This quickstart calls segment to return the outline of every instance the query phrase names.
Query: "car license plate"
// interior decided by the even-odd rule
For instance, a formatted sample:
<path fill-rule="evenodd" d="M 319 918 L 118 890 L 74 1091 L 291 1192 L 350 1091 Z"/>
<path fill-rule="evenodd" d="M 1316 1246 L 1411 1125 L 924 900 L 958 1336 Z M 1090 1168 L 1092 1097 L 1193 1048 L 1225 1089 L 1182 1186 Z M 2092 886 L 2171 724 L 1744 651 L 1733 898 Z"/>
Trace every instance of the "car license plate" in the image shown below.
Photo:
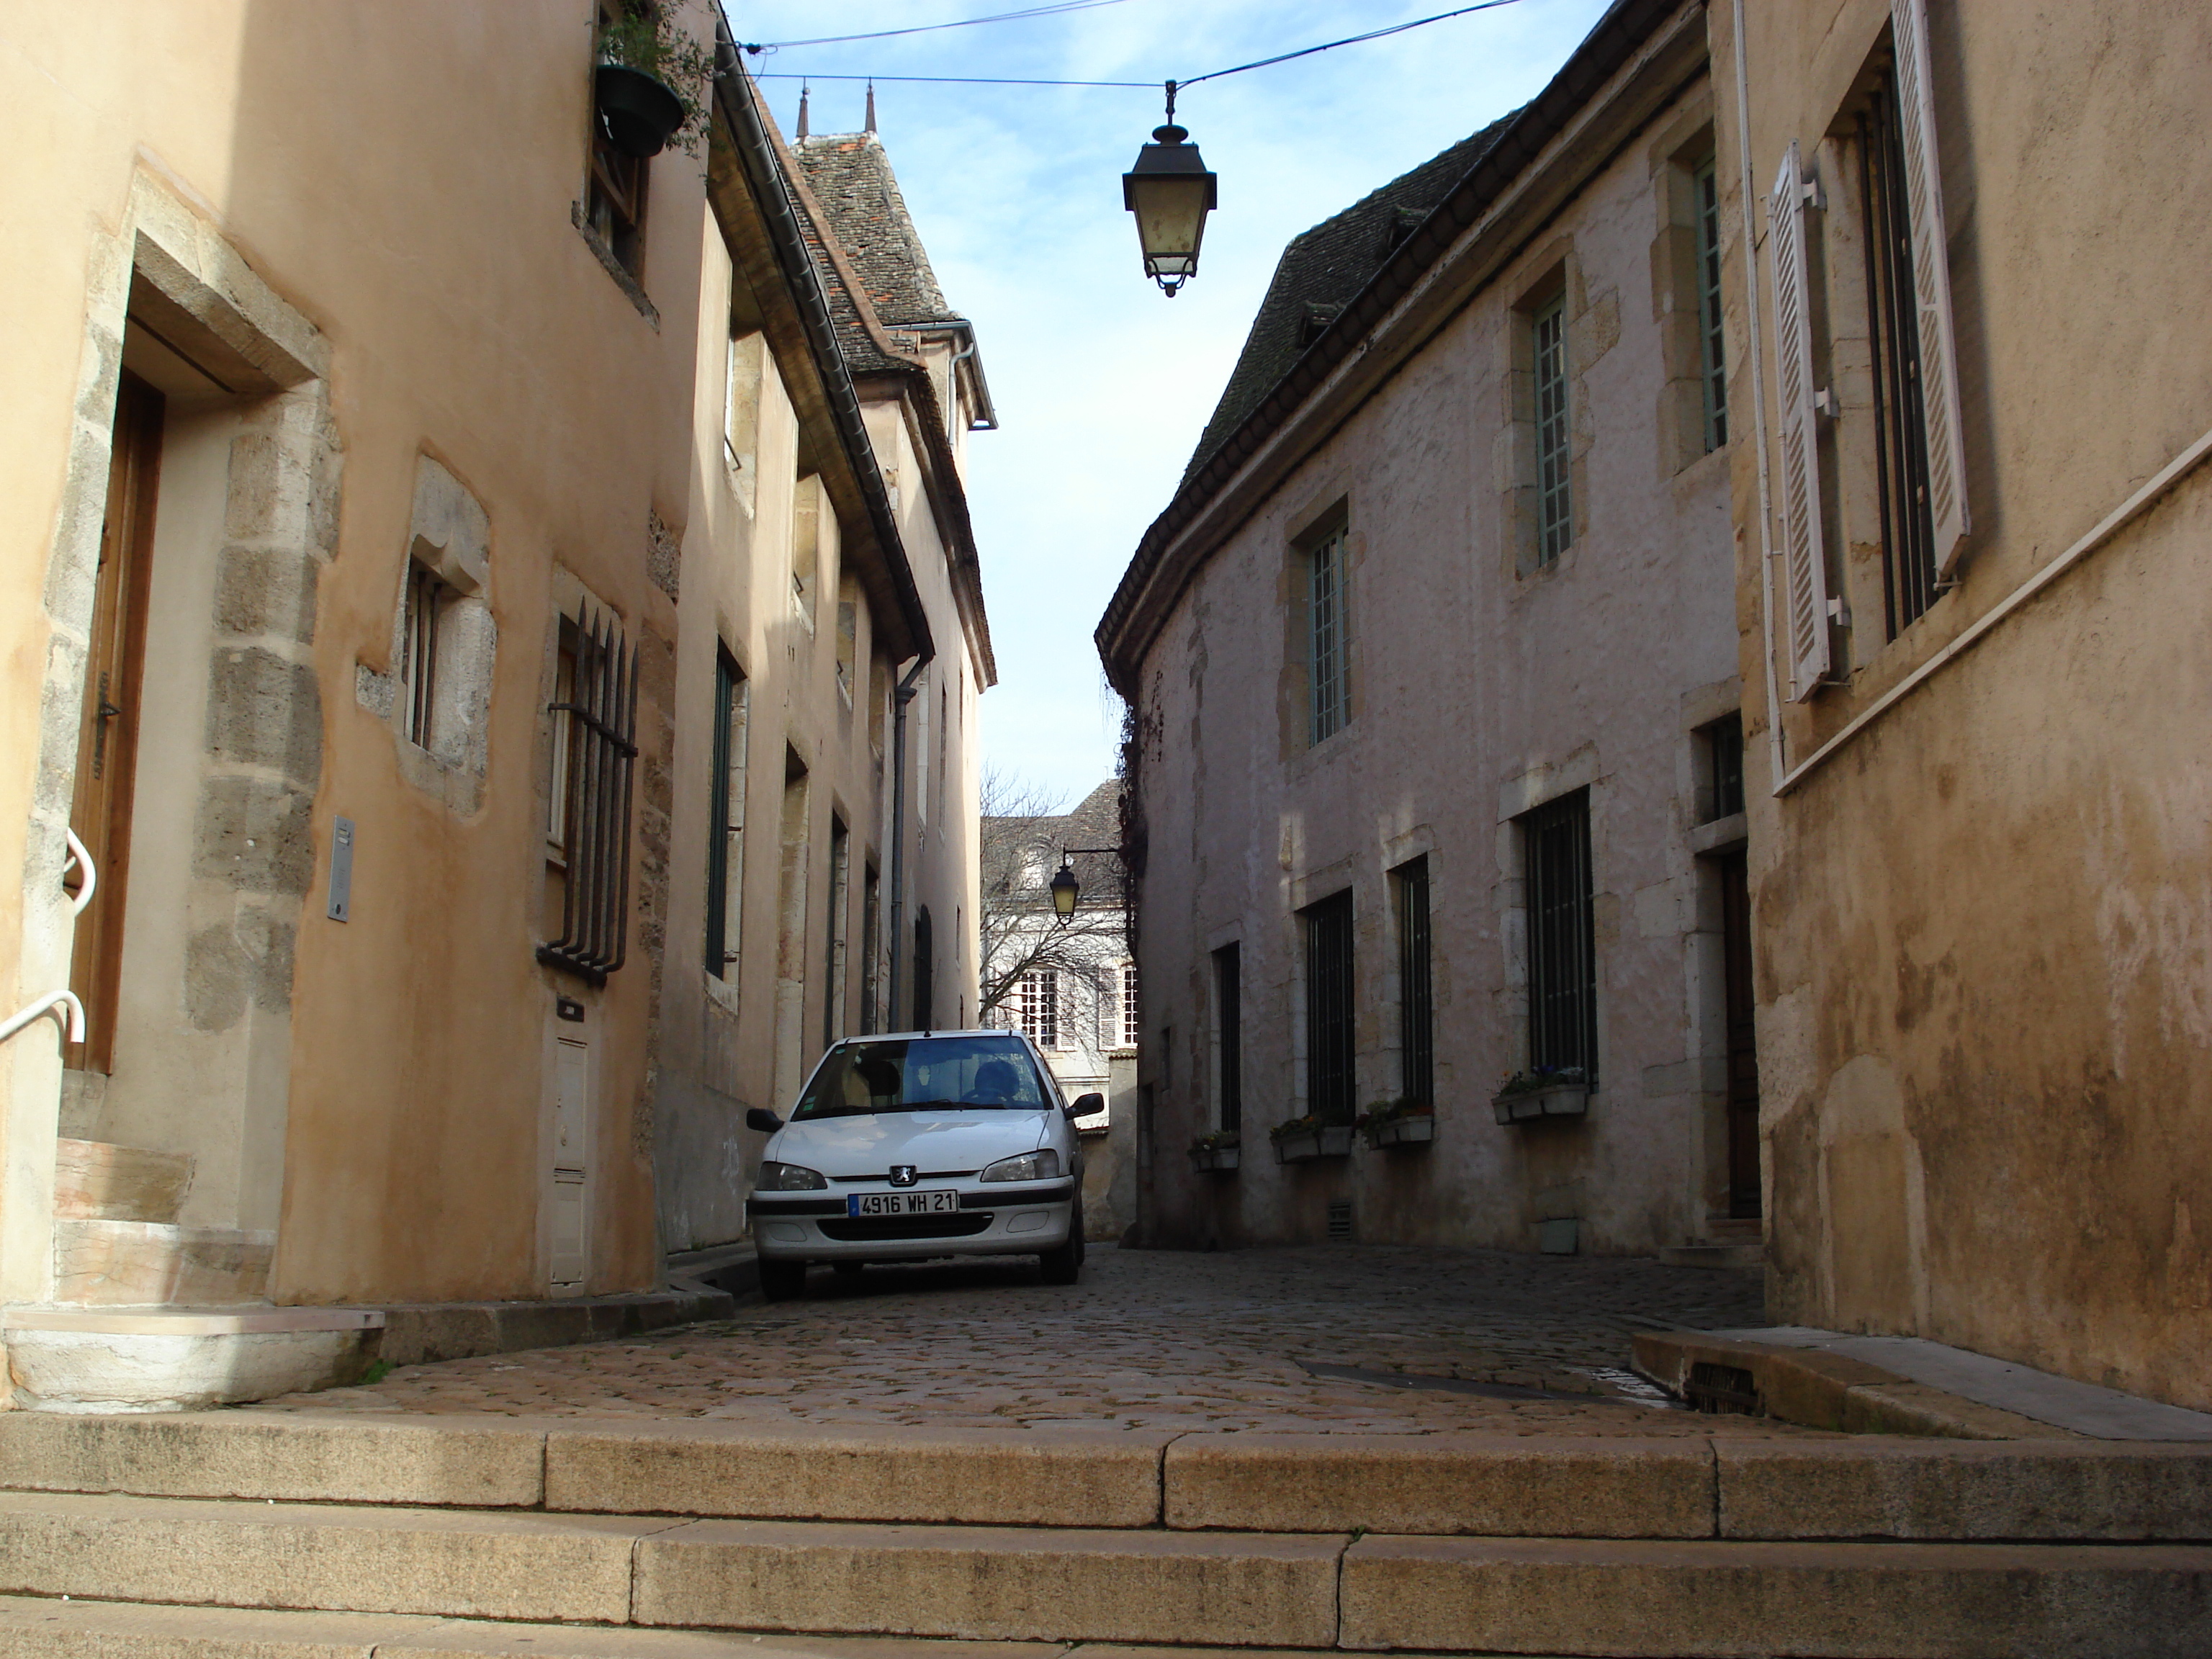
<path fill-rule="evenodd" d="M 957 1212 L 960 1206 L 959 1195 L 955 1189 L 927 1189 L 915 1191 L 848 1194 L 848 1213 L 849 1217 L 887 1217 Z"/>

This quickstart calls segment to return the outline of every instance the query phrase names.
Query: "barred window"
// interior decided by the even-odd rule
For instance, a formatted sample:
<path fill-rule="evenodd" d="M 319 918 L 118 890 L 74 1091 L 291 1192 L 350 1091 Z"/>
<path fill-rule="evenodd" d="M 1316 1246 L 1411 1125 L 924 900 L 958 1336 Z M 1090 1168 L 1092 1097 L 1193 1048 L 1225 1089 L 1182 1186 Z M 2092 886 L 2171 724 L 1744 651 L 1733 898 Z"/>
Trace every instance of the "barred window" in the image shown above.
<path fill-rule="evenodd" d="M 1348 633 L 1346 599 L 1345 532 L 1339 527 L 1314 546 L 1306 556 L 1310 704 L 1310 742 L 1318 744 L 1342 728 L 1349 720 Z"/>
<path fill-rule="evenodd" d="M 1566 549 L 1571 541 L 1570 486 L 1571 434 L 1569 414 L 1563 292 L 1540 307 L 1533 316 L 1538 489 L 1538 553 L 1540 563 L 1551 563 Z"/>
<path fill-rule="evenodd" d="M 400 670 L 408 740 L 427 750 L 432 745 L 435 713 L 437 641 L 453 590 L 432 570 L 411 560 L 408 568 L 404 618 L 404 653 Z"/>
<path fill-rule="evenodd" d="M 1391 873 L 1400 956 L 1401 1096 L 1410 1101 L 1433 1103 L 1433 1029 L 1429 872 L 1425 854 L 1397 867 Z"/>
<path fill-rule="evenodd" d="M 1042 1048 L 1051 1048 L 1060 1047 L 1058 1027 L 1058 973 L 1044 969 L 1023 974 L 1018 988 L 1018 1008 L 1020 1030 Z"/>
<path fill-rule="evenodd" d="M 1299 913 L 1305 937 L 1307 1060 L 1307 1109 L 1326 1123 L 1350 1123 L 1355 1111 L 1353 915 L 1352 893 L 1348 889 Z"/>
<path fill-rule="evenodd" d="M 1539 807 L 1522 819 L 1528 940 L 1529 1063 L 1537 1069 L 1579 1068 L 1590 1084 L 1596 1083 L 1596 1003 L 1589 796 L 1581 790 Z"/>
<path fill-rule="evenodd" d="M 562 617 L 556 700 L 548 710 L 554 719 L 551 816 L 548 863 L 560 915 L 560 934 L 536 951 L 538 961 L 599 984 L 626 961 L 631 799 L 635 767 L 638 662 L 613 617 L 586 612 L 574 622 Z"/>
<path fill-rule="evenodd" d="M 1217 1073 L 1217 1127 L 1226 1132 L 1241 1128 L 1241 1073 L 1242 1043 L 1241 996 L 1241 945 L 1233 943 L 1213 951 L 1218 1044 Z"/>

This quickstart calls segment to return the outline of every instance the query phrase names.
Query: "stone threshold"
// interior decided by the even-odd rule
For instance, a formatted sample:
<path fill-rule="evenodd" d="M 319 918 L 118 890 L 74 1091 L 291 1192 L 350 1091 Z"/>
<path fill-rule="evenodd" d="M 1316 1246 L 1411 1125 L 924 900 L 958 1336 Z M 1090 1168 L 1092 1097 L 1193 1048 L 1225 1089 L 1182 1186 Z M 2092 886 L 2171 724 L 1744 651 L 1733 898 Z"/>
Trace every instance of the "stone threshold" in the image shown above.
<path fill-rule="evenodd" d="M 2071 1437 L 2116 1441 L 2212 1443 L 2212 1416 L 1919 1338 L 1862 1336 L 1799 1326 L 1638 1334 L 1633 1340 L 1636 1367 L 1680 1397 L 1694 1392 L 1693 1367 L 1715 1366 L 1749 1376 L 1764 1414 L 1796 1424 L 1848 1432 L 1988 1439 Z"/>
<path fill-rule="evenodd" d="M 654 1291 L 537 1301 L 392 1304 L 380 1308 L 278 1307 L 274 1305 L 64 1307 L 19 1306 L 0 1310 L 0 1342 L 6 1346 L 8 1404 L 16 1408 L 91 1414 L 179 1411 L 238 1404 L 353 1383 L 380 1363 L 396 1366 L 611 1340 L 732 1315 L 736 1300 L 726 1291 L 690 1281 Z"/>

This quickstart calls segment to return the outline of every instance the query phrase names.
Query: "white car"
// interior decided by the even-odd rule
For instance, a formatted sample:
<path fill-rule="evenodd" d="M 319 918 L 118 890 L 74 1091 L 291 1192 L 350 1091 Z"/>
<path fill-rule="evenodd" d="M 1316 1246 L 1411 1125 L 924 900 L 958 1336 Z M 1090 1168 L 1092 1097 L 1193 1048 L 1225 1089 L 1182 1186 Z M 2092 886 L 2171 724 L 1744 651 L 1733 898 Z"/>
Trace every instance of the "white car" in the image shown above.
<path fill-rule="evenodd" d="M 748 1205 L 764 1296 L 772 1301 L 801 1295 L 809 1263 L 830 1263 L 842 1273 L 857 1274 L 866 1263 L 1008 1255 L 1037 1255 L 1046 1283 L 1073 1284 L 1084 1259 L 1081 1146 L 1072 1117 L 1103 1108 L 1096 1093 L 1066 1103 L 1042 1057 L 1021 1033 L 988 1030 L 890 1034 L 848 1039 L 832 1047 L 816 1066 L 787 1121 L 763 1108 L 748 1111 L 747 1126 L 771 1133 Z"/>

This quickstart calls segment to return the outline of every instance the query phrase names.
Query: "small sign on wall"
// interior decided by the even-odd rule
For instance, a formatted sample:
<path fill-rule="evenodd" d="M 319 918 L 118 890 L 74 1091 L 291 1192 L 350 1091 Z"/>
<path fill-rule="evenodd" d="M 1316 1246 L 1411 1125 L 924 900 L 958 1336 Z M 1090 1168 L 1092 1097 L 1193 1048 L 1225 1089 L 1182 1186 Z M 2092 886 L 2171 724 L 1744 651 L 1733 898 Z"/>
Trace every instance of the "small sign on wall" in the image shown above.
<path fill-rule="evenodd" d="M 354 851 L 355 827 L 350 818 L 337 817 L 334 822 L 326 915 L 329 919 L 342 922 L 349 920 L 351 877 Z"/>

